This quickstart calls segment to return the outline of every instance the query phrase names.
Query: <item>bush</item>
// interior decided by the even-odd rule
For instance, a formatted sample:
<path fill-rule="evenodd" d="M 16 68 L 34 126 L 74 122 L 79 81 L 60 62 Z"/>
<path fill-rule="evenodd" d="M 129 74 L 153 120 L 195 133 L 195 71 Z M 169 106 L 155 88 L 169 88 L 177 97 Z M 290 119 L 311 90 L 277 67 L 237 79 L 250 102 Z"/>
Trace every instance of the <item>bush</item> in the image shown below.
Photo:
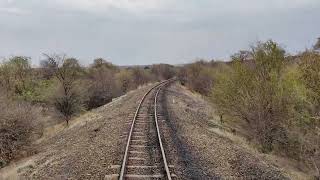
<path fill-rule="evenodd" d="M 320 73 L 319 75 L 320 69 L 320 54 L 316 52 L 308 51 L 305 52 L 301 54 L 301 62 L 299 67 L 302 75 L 301 78 L 305 85 L 309 90 L 309 99 L 314 106 L 311 113 L 317 116 L 320 116 Z"/>
<path fill-rule="evenodd" d="M 269 152 L 275 149 L 276 146 L 281 146 L 287 142 L 287 121 L 294 118 L 292 113 L 296 108 L 297 101 L 301 101 L 295 95 L 297 90 L 294 83 L 290 83 L 283 78 L 285 67 L 284 50 L 279 47 L 276 43 L 269 41 L 265 43 L 259 43 L 251 52 L 254 59 L 248 62 L 235 57 L 229 71 L 220 74 L 212 92 L 213 100 L 219 109 L 219 111 L 238 118 L 246 123 L 248 131 L 253 139 L 259 144 L 263 152 Z"/>
<path fill-rule="evenodd" d="M 175 68 L 174 66 L 166 64 L 158 64 L 156 65 L 152 65 L 151 69 L 151 73 L 158 79 L 156 80 L 166 80 L 171 78 L 175 76 L 176 73 Z"/>
<path fill-rule="evenodd" d="M 75 93 L 71 93 L 73 94 L 57 96 L 55 99 L 54 104 L 54 105 L 61 114 L 65 117 L 67 124 L 68 124 L 72 116 L 73 115 L 79 112 L 83 109 L 83 101 L 80 96 Z"/>
<path fill-rule="evenodd" d="M 199 61 L 194 63 L 187 65 L 179 70 L 178 76 L 182 84 L 186 85 L 188 88 L 203 95 L 209 95 L 213 86 L 214 80 L 214 70 L 211 66 L 209 62 Z"/>
<path fill-rule="evenodd" d="M 212 91 L 211 98 L 220 114 L 224 114 L 237 120 L 246 130 L 249 139 L 254 141 L 261 151 L 265 153 L 273 151 L 279 154 L 298 160 L 311 169 L 315 169 L 319 178 L 320 146 L 320 118 L 319 113 L 320 103 L 320 57 L 319 52 L 313 51 L 307 51 L 293 58 L 286 58 L 284 50 L 271 40 L 264 43 L 259 43 L 250 51 L 244 51 L 232 56 L 233 60 L 229 65 L 215 72 L 215 83 Z"/>
<path fill-rule="evenodd" d="M 124 69 L 115 75 L 116 81 L 117 86 L 121 92 L 121 94 L 123 94 L 137 87 L 134 83 L 132 77 L 133 76 L 132 71 L 125 69 Z"/>
<path fill-rule="evenodd" d="M 154 80 L 154 77 L 149 70 L 144 69 L 140 68 L 133 68 L 129 70 L 132 72 L 132 82 L 134 86 L 133 88 L 135 89 L 136 88 L 141 85 L 145 84 Z"/>
<path fill-rule="evenodd" d="M 19 151 L 25 146 L 30 144 L 35 136 L 42 136 L 42 128 L 40 123 L 39 125 L 39 111 L 30 105 L 26 103 L 13 103 L 8 99 L 0 96 L 0 168 L 4 166 L 19 155 Z"/>
<path fill-rule="evenodd" d="M 29 62 L 30 58 L 21 56 L 14 56 L 0 66 L 0 84 L 1 86 L 7 93 L 12 94 L 17 97 L 22 99 L 27 100 L 29 94 L 31 94 L 34 89 L 32 78 L 32 70 Z"/>
<path fill-rule="evenodd" d="M 119 95 L 121 95 L 117 92 L 118 88 L 116 86 L 115 77 L 115 73 L 119 71 L 117 67 L 100 58 L 95 60 L 94 59 L 94 63 L 89 69 L 88 81 L 89 87 L 88 93 L 89 93 L 88 97 L 88 101 L 86 102 L 88 109 L 90 109 L 98 107 L 107 103 L 111 102 L 113 98 Z"/>
<path fill-rule="evenodd" d="M 317 175 L 319 179 L 320 175 L 320 115 L 320 56 L 319 52 L 313 51 L 307 51 L 301 54 L 301 64 L 300 62 L 299 67 L 301 74 L 301 79 L 307 90 L 307 103 L 308 107 L 307 109 L 308 113 L 304 119 L 298 123 L 298 127 L 302 135 L 301 144 L 300 149 L 302 150 L 299 157 L 317 170 Z"/>

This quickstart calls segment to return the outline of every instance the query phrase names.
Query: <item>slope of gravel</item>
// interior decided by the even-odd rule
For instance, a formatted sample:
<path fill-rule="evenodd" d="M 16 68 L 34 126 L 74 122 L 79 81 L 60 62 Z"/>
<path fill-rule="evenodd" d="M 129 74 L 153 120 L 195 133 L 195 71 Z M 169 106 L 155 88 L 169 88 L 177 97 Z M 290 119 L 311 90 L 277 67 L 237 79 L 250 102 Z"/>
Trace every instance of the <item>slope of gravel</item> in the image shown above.
<path fill-rule="evenodd" d="M 166 98 L 167 114 L 166 120 L 167 126 L 171 128 L 171 136 L 173 138 L 175 149 L 170 151 L 176 153 L 175 164 L 178 164 L 175 170 L 177 174 L 182 175 L 184 179 L 288 179 L 281 171 L 257 156 L 247 149 L 240 145 L 232 142 L 230 139 L 220 136 L 210 130 L 210 125 L 209 120 L 213 118 L 211 106 L 199 97 L 197 97 L 183 87 L 175 83 L 166 90 Z"/>
<path fill-rule="evenodd" d="M 38 151 L 37 155 L 30 157 L 15 165 L 16 169 L 15 175 L 11 177 L 22 179 L 104 179 L 105 175 L 117 173 L 117 168 L 121 161 L 123 152 L 125 147 L 126 137 L 124 133 L 128 131 L 129 125 L 135 110 L 141 98 L 144 94 L 152 85 L 149 85 L 129 93 L 106 105 L 85 114 L 74 120 L 69 127 L 64 129 L 55 135 L 42 141 L 42 142 L 34 147 Z M 1 173 L 7 173 L 13 169 L 8 168 L 0 171 L 0 180 L 1 178 Z M 111 168 L 116 166 L 116 170 Z"/>

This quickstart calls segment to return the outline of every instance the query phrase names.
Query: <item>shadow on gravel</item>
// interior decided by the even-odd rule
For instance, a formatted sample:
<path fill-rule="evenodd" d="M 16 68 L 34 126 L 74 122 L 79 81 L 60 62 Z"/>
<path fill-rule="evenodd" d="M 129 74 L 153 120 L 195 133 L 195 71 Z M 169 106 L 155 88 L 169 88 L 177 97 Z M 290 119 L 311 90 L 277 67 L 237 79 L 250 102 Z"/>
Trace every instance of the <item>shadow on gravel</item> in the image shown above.
<path fill-rule="evenodd" d="M 165 122 L 167 127 L 169 128 L 169 132 L 172 139 L 174 143 L 174 147 L 177 151 L 178 155 L 178 157 L 174 157 L 179 159 L 179 165 L 181 166 L 179 170 L 181 173 L 183 177 L 179 177 L 179 179 L 213 179 L 211 180 L 218 179 L 223 179 L 217 175 L 213 175 L 206 171 L 206 169 L 201 166 L 198 160 L 199 158 L 195 157 L 191 152 L 191 148 L 186 144 L 184 138 L 179 135 L 179 128 L 177 123 L 175 122 L 179 119 L 174 112 L 169 109 L 168 110 L 169 104 L 168 105 L 169 102 L 168 95 L 175 96 L 183 96 L 185 95 L 178 92 L 170 90 L 168 90 L 168 86 L 163 92 L 165 92 L 161 94 L 162 104 L 163 104 L 162 113 L 166 120 Z"/>

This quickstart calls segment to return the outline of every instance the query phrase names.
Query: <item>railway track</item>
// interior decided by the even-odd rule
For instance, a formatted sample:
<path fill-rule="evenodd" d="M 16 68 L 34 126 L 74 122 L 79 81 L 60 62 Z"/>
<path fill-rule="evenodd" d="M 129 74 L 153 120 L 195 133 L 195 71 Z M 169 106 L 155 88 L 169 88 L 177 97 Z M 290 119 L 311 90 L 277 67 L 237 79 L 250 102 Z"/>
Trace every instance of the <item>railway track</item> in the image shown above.
<path fill-rule="evenodd" d="M 162 143 L 161 134 L 159 127 L 158 117 L 159 115 L 157 110 L 159 105 L 158 96 L 159 93 L 163 87 L 173 80 L 168 80 L 158 84 L 152 88 L 144 95 L 139 104 L 136 110 L 131 126 L 127 141 L 125 152 L 123 158 L 119 176 L 119 180 L 128 179 L 166 179 L 171 180 L 172 176 L 170 172 L 170 167 L 168 165 L 164 148 Z"/>

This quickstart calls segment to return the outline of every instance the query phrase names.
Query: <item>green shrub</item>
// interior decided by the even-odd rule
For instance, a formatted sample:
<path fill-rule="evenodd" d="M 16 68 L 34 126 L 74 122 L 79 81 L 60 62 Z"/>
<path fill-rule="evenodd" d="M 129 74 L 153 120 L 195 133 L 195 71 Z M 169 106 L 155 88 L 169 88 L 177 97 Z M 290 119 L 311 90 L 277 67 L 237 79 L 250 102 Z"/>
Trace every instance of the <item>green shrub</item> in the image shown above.
<path fill-rule="evenodd" d="M 259 43 L 251 52 L 253 59 L 244 61 L 235 56 L 230 69 L 219 74 L 212 93 L 212 98 L 220 112 L 230 115 L 241 120 L 247 124 L 248 131 L 260 147 L 261 151 L 268 152 L 274 150 L 276 146 L 284 146 L 288 140 L 288 130 L 287 126 L 289 121 L 296 118 L 292 115 L 296 114 L 297 103 L 303 101 L 303 97 L 296 96 L 299 91 L 300 86 L 296 83 L 284 78 L 285 72 L 285 51 L 272 41 L 263 43 Z"/>

